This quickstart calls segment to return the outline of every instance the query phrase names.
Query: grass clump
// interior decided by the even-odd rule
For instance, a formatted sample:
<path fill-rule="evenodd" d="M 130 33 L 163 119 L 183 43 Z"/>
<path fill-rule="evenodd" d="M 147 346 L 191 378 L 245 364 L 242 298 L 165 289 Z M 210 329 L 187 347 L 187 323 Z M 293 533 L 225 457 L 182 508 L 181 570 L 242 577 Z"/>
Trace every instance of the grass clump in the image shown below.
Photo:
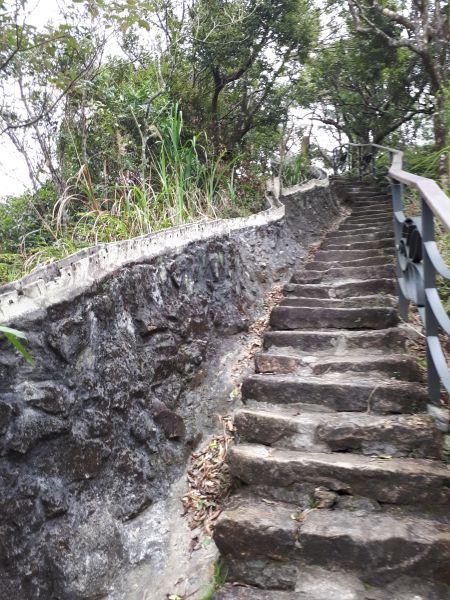
<path fill-rule="evenodd" d="M 210 586 L 208 590 L 202 598 L 201 600 L 213 600 L 214 594 L 222 588 L 226 584 L 228 574 L 227 570 L 222 561 L 219 560 L 215 563 L 214 568 L 214 572 Z"/>

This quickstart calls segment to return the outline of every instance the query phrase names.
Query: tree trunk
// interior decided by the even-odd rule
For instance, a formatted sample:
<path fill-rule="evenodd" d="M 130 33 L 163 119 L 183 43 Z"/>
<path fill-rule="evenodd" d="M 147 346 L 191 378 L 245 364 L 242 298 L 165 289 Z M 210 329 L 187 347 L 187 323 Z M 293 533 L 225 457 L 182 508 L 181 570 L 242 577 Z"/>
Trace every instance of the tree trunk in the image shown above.
<path fill-rule="evenodd" d="M 446 124 L 446 98 L 444 93 L 439 92 L 436 96 L 436 111 L 433 117 L 433 123 L 434 139 L 436 150 L 442 151 L 441 159 L 439 162 L 439 176 L 448 182 L 450 178 L 448 152 L 443 150 L 447 147 L 448 135 Z"/>

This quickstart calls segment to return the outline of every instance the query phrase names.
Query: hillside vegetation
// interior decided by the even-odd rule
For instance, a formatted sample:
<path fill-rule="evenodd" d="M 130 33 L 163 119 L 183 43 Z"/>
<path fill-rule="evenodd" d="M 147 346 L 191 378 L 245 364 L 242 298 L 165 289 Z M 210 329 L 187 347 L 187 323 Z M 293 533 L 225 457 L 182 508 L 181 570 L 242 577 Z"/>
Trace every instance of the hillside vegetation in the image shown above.
<path fill-rule="evenodd" d="M 55 22 L 36 27 L 32 3 L 0 0 L 0 78 L 3 100 L 0 106 L 0 133 L 22 154 L 29 173 L 29 191 L 0 203 L 0 283 L 12 281 L 33 269 L 90 245 L 133 237 L 192 221 L 246 215 L 264 208 L 265 179 L 274 171 L 283 171 L 286 184 L 307 179 L 310 160 L 317 158 L 330 168 L 330 154 L 319 147 L 327 136 L 329 148 L 347 140 L 393 145 L 407 149 L 407 167 L 448 185 L 450 89 L 448 79 L 450 33 L 445 2 L 429 2 L 426 8 L 416 2 L 343 2 L 311 0 L 162 0 L 77 1 L 61 4 Z"/>

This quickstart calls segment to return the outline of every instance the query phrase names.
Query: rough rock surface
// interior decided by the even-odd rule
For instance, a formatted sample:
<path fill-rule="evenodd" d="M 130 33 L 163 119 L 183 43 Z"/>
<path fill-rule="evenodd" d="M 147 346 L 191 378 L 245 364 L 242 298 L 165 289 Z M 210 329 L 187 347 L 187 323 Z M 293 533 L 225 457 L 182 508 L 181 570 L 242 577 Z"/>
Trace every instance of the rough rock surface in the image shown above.
<path fill-rule="evenodd" d="M 283 280 L 287 270 L 304 256 L 306 247 L 338 214 L 338 204 L 324 186 L 289 197 L 288 218 L 269 225 L 238 230 L 146 261 L 122 267 L 73 300 L 48 307 L 44 314 L 10 323 L 28 333 L 30 350 L 36 360 L 34 367 L 19 359 L 4 341 L 0 341 L 0 597 L 18 600 L 39 598 L 68 600 L 100 598 L 108 594 L 113 577 L 127 567 L 123 528 L 152 504 L 166 496 L 170 485 L 181 472 L 193 447 L 199 442 L 204 416 L 213 414 L 232 390 L 221 390 L 221 395 L 196 396 L 196 390 L 216 376 L 208 371 L 209 359 L 225 351 L 225 341 L 245 330 L 261 310 L 264 296 L 275 280 Z M 289 218 L 295 219 L 295 233 L 288 227 Z"/>

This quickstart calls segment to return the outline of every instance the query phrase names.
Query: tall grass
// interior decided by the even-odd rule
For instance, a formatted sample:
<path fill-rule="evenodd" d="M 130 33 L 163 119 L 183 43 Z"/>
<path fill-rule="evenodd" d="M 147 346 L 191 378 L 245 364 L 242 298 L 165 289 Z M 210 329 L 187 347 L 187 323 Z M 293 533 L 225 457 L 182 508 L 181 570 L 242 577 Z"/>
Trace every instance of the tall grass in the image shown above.
<path fill-rule="evenodd" d="M 157 139 L 153 146 L 149 161 L 149 174 L 145 181 L 134 178 L 130 180 L 125 175 L 111 186 L 106 195 L 103 186 L 95 186 L 88 165 L 83 164 L 76 175 L 68 181 L 65 192 L 55 205 L 52 216 L 42 224 L 50 234 L 42 245 L 28 245 L 25 235 L 16 251 L 0 257 L 0 283 L 13 280 L 37 267 L 59 259 L 87 246 L 132 238 L 181 224 L 226 216 L 237 216 L 251 212 L 236 205 L 238 195 L 235 188 L 234 164 L 224 160 L 223 156 L 211 157 L 208 152 L 208 141 L 205 135 L 185 135 L 182 114 L 176 104 L 156 131 Z"/>

